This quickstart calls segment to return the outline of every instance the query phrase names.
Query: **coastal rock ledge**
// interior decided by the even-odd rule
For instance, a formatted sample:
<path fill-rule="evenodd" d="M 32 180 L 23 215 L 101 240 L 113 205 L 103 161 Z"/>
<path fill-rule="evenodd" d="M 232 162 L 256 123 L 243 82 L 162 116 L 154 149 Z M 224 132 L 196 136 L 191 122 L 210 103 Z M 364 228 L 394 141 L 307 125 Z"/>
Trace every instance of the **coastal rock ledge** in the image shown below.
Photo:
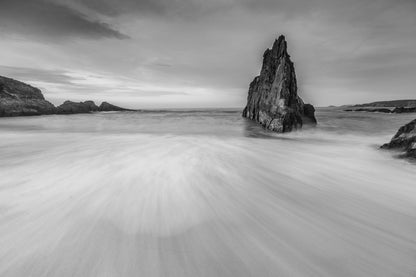
<path fill-rule="evenodd" d="M 290 56 L 287 52 L 287 42 L 282 34 L 274 43 L 272 49 L 267 49 L 263 56 L 263 63 L 260 75 L 254 78 L 250 85 L 247 100 L 247 106 L 244 108 L 242 116 L 260 123 L 265 128 L 279 133 L 288 132 L 300 128 L 305 124 L 309 124 L 316 125 L 315 110 L 311 104 L 304 104 L 303 100 L 297 95 L 297 81 L 293 62 L 290 60 Z"/>
<path fill-rule="evenodd" d="M 385 144 L 380 147 L 386 149 L 393 149 L 400 150 L 404 151 L 404 156 L 411 158 L 416 158 L 416 118 L 414 120 L 399 128 L 399 129 L 390 142 Z"/>

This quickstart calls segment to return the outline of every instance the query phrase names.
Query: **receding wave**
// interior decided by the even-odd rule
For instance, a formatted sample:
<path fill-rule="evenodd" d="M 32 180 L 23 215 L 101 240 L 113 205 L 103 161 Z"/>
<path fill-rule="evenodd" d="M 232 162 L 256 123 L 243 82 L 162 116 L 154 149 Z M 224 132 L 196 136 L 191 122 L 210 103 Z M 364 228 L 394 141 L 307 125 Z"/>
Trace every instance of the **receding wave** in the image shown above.
<path fill-rule="evenodd" d="M 367 115 L 364 119 L 337 112 L 323 111 L 318 113 L 319 127 L 285 135 L 272 134 L 243 119 L 235 112 L 210 111 L 206 112 L 113 113 L 103 114 L 1 119 L 0 125 L 0 276 L 339 276 L 413 276 L 416 272 L 416 166 L 408 161 L 396 159 L 394 153 L 378 150 L 377 146 L 388 140 L 399 126 L 407 120 L 406 116 Z"/>

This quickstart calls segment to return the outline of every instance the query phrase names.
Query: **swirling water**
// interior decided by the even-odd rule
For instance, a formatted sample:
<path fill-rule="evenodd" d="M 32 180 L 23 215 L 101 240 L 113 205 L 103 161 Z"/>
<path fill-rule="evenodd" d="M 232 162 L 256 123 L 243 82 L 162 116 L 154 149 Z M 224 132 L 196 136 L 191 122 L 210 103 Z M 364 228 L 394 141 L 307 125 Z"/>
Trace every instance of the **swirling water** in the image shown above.
<path fill-rule="evenodd" d="M 205 111 L 170 111 L 106 113 L 83 115 L 0 118 L 0 276 L 266 276 L 416 276 L 416 164 L 397 158 L 395 152 L 380 151 L 377 146 L 388 141 L 400 126 L 413 119 L 414 115 L 354 113 L 323 109 L 318 111 L 319 126 L 283 135 L 269 133 L 253 123 L 241 118 L 238 111 L 209 110 Z"/>

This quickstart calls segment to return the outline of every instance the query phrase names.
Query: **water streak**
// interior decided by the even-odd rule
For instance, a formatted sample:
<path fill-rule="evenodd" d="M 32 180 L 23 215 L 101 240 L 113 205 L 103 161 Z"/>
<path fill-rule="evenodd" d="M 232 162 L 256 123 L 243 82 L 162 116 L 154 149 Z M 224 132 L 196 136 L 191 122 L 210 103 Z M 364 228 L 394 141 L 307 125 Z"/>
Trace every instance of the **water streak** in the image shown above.
<path fill-rule="evenodd" d="M 285 135 L 272 134 L 241 118 L 237 112 L 216 111 L 123 113 L 0 119 L 0 276 L 415 276 L 416 270 L 416 165 L 404 160 L 396 159 L 393 153 L 378 150 L 376 146 L 389 140 L 399 126 L 411 119 L 410 115 L 361 114 L 321 110 L 318 115 L 320 125 L 316 128 Z"/>

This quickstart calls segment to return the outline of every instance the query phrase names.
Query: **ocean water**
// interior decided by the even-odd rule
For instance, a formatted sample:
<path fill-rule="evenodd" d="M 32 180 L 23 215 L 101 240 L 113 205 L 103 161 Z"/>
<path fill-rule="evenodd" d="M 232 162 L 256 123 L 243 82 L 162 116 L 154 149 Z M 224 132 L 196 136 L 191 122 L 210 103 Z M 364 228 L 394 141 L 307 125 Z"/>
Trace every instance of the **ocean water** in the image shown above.
<path fill-rule="evenodd" d="M 379 150 L 380 145 L 389 141 L 399 127 L 415 118 L 414 114 L 351 113 L 321 108 L 317 113 L 318 127 L 282 135 L 267 132 L 254 123 L 241 118 L 240 111 L 215 110 L 197 111 L 161 111 L 87 114 L 83 115 L 0 118 L 0 276 L 12 277 L 73 276 L 213 276 L 332 276 L 416 276 L 416 164 L 396 157 L 398 153 Z"/>

